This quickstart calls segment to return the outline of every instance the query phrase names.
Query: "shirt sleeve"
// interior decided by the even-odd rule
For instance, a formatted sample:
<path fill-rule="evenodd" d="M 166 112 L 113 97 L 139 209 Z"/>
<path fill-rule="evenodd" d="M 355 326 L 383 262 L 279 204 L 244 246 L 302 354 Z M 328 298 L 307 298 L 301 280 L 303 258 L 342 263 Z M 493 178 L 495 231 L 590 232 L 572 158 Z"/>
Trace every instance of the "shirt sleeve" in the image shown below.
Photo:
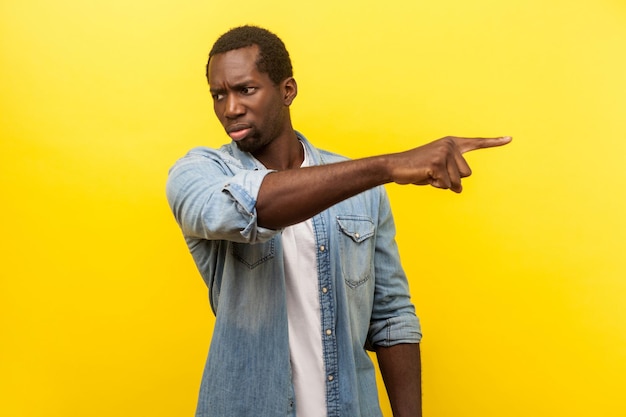
<path fill-rule="evenodd" d="M 257 226 L 256 201 L 261 184 L 266 175 L 273 171 L 263 169 L 247 170 L 237 165 L 235 160 L 229 162 L 227 155 L 222 156 L 215 150 L 203 148 L 202 152 L 192 151 L 176 163 L 170 170 L 166 187 L 166 193 L 169 205 L 185 237 L 213 240 L 226 240 L 243 243 L 257 243 L 266 241 L 280 231 Z"/>
<path fill-rule="evenodd" d="M 380 204 L 375 249 L 375 288 L 373 309 L 368 336 L 368 349 L 373 350 L 375 346 L 387 347 L 403 343 L 419 343 L 422 336 L 420 323 L 411 300 L 407 278 L 401 265 L 397 245 L 395 239 L 395 226 L 387 195 L 383 187 L 380 187 Z"/>

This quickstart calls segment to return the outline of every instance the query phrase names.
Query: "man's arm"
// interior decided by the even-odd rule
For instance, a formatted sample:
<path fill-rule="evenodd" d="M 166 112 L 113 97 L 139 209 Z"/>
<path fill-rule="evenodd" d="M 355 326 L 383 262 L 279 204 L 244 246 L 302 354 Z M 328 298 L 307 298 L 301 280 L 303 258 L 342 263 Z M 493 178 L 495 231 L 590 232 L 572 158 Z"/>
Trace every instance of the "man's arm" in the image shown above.
<path fill-rule="evenodd" d="M 376 352 L 379 365 L 391 405 L 394 417 L 422 417 L 422 409 L 421 374 L 420 344 L 399 344 L 389 347 L 377 347 Z"/>
<path fill-rule="evenodd" d="M 461 179 L 470 175 L 471 170 L 463 157 L 464 152 L 507 144 L 511 137 L 489 138 L 466 138 L 446 137 L 405 152 L 384 155 L 320 166 L 276 172 L 266 175 L 259 191 L 256 206 L 259 226 L 276 229 L 288 226 L 305 220 L 341 201 L 373 187 L 390 182 L 401 184 L 430 185 L 439 188 L 450 189 L 455 192 L 462 192 Z"/>

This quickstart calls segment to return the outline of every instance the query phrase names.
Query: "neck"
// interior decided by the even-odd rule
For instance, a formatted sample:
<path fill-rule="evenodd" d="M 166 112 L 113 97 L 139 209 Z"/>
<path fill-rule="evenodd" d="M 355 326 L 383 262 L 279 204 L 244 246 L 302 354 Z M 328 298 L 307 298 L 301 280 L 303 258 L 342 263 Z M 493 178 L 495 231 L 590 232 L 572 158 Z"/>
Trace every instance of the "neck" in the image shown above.
<path fill-rule="evenodd" d="M 266 168 L 280 171 L 300 167 L 304 159 L 304 150 L 294 130 L 290 127 L 289 131 L 274 140 L 261 150 L 254 155 Z"/>

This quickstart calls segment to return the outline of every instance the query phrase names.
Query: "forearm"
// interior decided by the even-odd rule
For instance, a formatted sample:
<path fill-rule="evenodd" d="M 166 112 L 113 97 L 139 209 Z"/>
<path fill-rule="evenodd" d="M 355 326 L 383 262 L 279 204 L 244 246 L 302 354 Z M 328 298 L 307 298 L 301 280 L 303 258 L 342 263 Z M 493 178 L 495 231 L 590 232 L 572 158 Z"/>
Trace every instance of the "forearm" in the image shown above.
<path fill-rule="evenodd" d="M 366 190 L 390 181 L 386 166 L 387 162 L 387 156 L 367 158 L 311 167 L 287 170 L 268 174 L 264 179 L 259 192 L 256 205 L 259 226 L 276 229 L 288 226 L 305 220 L 333 205 Z"/>
<path fill-rule="evenodd" d="M 420 344 L 400 344 L 389 347 L 378 347 L 376 352 L 380 368 L 390 401 L 394 417 L 422 417 L 421 369 Z"/>
<path fill-rule="evenodd" d="M 273 173 L 266 176 L 259 191 L 256 206 L 258 225 L 272 229 L 282 228 L 305 220 L 338 202 L 371 188 L 389 182 L 395 182 L 399 184 L 430 185 L 440 188 L 448 188 L 456 192 L 462 192 L 461 179 L 470 175 L 471 170 L 461 154 L 476 149 L 503 145 L 511 141 L 510 137 L 486 139 L 482 138 L 474 139 L 447 137 L 408 151 L 320 166 L 287 170 Z"/>

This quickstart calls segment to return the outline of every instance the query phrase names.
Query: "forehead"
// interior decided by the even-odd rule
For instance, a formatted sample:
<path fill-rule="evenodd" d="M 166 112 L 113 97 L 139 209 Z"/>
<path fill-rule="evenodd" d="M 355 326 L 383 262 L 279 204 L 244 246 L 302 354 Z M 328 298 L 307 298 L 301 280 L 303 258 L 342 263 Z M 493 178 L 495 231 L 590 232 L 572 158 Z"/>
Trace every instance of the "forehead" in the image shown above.
<path fill-rule="evenodd" d="M 208 81 L 211 86 L 224 84 L 225 83 L 230 84 L 240 82 L 246 79 L 260 77 L 256 64 L 258 57 L 258 46 L 252 44 L 252 46 L 236 49 L 227 52 L 214 55 L 210 60 L 208 70 Z"/>

